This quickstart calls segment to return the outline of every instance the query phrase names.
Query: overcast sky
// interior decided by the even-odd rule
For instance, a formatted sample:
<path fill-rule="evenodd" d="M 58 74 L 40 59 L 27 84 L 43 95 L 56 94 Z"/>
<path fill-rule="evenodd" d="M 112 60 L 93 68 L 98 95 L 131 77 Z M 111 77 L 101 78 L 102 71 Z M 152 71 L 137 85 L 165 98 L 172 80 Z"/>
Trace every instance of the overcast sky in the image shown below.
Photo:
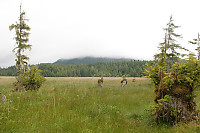
<path fill-rule="evenodd" d="M 15 54 L 11 52 L 15 45 L 13 38 L 15 35 L 14 31 L 9 31 L 9 26 L 17 21 L 19 16 L 19 6 L 22 1 L 22 8 L 30 20 L 28 24 L 31 28 L 30 40 L 29 42 L 32 46 L 32 50 L 26 53 L 30 58 L 29 64 L 36 64 L 40 63 L 53 62 L 61 58 L 65 58 L 67 59 L 76 57 L 87 56 L 114 57 L 124 57 L 136 59 L 149 60 L 153 59 L 153 55 L 157 52 L 157 47 L 159 42 L 163 42 L 164 34 L 163 28 L 164 28 L 169 20 L 170 15 L 173 15 L 174 23 L 182 27 L 176 31 L 184 36 L 181 42 L 184 46 L 194 52 L 195 47 L 188 44 L 187 41 L 197 37 L 198 32 L 200 32 L 200 0 L 0 0 L 0 63 L 0 67 L 7 67 L 15 64 Z"/>

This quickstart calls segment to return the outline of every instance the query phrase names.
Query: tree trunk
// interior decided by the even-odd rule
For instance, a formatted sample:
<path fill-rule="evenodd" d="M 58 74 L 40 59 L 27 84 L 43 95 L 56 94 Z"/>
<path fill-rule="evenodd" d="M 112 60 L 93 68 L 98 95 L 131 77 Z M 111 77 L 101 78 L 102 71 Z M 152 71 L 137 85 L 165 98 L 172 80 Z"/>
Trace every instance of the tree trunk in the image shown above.
<path fill-rule="evenodd" d="M 99 87 L 103 87 L 103 82 L 99 81 L 98 84 Z"/>
<path fill-rule="evenodd" d="M 20 73 L 21 75 L 21 58 L 20 60 L 21 56 L 21 50 L 19 50 L 19 54 L 17 64 L 18 73 L 17 71 L 18 75 L 18 82 L 21 82 Z"/>
<path fill-rule="evenodd" d="M 121 87 L 125 87 L 126 83 L 127 84 L 126 80 L 123 80 L 122 83 Z"/>

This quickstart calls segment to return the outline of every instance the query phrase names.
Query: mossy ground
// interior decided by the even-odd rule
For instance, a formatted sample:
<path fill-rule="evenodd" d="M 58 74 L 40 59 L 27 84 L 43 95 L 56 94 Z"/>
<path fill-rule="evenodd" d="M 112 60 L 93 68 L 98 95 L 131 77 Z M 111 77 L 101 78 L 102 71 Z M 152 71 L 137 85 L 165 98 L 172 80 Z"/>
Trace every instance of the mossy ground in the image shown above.
<path fill-rule="evenodd" d="M 128 78 L 128 83 L 123 89 L 120 82 L 121 78 L 104 78 L 104 87 L 99 89 L 97 82 L 98 78 L 48 78 L 44 85 L 40 89 L 39 91 L 15 92 L 10 92 L 13 88 L 12 84 L 16 79 L 12 77 L 0 77 L 0 92 L 7 96 L 7 100 L 5 104 L 0 104 L 0 132 L 4 133 L 7 132 L 61 132 L 81 132 L 79 133 L 98 132 L 119 132 L 123 133 L 128 132 L 155 132 L 196 132 L 200 131 L 200 125 L 193 122 L 188 125 L 182 124 L 181 123 L 174 126 L 166 125 L 157 125 L 154 121 L 150 111 L 148 111 L 150 105 L 154 104 L 154 88 L 150 80 L 151 79 L 137 78 L 135 82 L 131 82 L 133 78 Z M 195 100 L 198 105 L 200 104 L 200 99 L 199 92 L 197 89 L 196 92 L 197 96 Z"/>

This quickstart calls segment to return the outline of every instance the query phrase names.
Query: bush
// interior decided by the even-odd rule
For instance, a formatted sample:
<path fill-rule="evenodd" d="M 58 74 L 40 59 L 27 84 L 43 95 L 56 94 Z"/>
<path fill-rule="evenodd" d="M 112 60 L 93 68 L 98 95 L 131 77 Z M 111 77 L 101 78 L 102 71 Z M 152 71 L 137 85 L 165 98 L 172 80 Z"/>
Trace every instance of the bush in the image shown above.
<path fill-rule="evenodd" d="M 199 119 L 199 113 L 197 110 L 197 106 L 195 102 L 194 101 L 194 90 L 198 88 L 200 85 L 200 63 L 197 59 L 192 56 L 189 56 L 188 60 L 184 61 L 180 61 L 173 64 L 171 69 L 170 70 L 168 74 L 166 71 L 167 70 L 159 69 L 159 65 L 156 65 L 152 66 L 149 74 L 155 86 L 155 95 L 156 93 L 154 100 L 156 104 L 153 109 L 153 114 L 154 114 L 157 121 L 160 122 L 164 121 L 165 122 L 176 123 L 182 121 L 186 122 Z"/>
<path fill-rule="evenodd" d="M 123 81 L 127 81 L 126 82 L 127 85 L 128 81 L 126 77 L 127 77 L 127 75 L 123 75 L 122 77 L 121 84 Z"/>
<path fill-rule="evenodd" d="M 46 80 L 43 76 L 40 76 L 40 70 L 36 67 L 32 67 L 31 69 L 25 72 L 20 75 L 21 80 L 20 82 L 16 82 L 15 85 L 18 91 L 24 90 L 28 91 L 26 90 L 38 90 Z"/>

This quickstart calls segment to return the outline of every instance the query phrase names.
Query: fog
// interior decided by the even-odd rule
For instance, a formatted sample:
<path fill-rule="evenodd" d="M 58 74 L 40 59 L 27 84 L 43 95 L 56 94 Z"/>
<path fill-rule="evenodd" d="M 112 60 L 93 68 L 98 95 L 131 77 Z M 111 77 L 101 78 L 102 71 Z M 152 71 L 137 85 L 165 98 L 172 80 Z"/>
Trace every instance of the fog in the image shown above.
<path fill-rule="evenodd" d="M 70 58 L 85 56 L 106 57 L 121 57 L 145 60 L 149 60 L 153 59 L 153 55 L 157 52 L 157 47 L 160 42 L 163 42 L 164 34 L 163 29 L 169 21 L 170 15 L 173 15 L 174 23 L 181 26 L 176 32 L 183 35 L 183 39 L 178 42 L 184 46 L 194 52 L 195 47 L 186 43 L 196 37 L 200 29 L 199 7 L 200 1 L 196 0 L 185 1 L 177 0 L 176 1 L 172 0 L 142 0 L 138 1 L 134 0 L 103 0 L 99 1 L 93 0 L 75 0 L 71 1 L 67 0 L 0 0 L 0 14 L 1 18 L 0 29 L 1 44 L 0 55 L 0 67 L 7 67 L 11 65 L 15 65 L 15 54 L 11 52 L 15 46 L 15 42 L 13 39 L 15 35 L 14 31 L 10 32 L 8 26 L 18 21 L 20 3 L 22 3 L 22 8 L 26 13 L 26 15 L 29 20 L 28 25 L 31 27 L 29 44 L 32 44 L 32 50 L 24 53 L 30 57 L 30 64 L 53 62 L 61 58 L 69 59 Z"/>

